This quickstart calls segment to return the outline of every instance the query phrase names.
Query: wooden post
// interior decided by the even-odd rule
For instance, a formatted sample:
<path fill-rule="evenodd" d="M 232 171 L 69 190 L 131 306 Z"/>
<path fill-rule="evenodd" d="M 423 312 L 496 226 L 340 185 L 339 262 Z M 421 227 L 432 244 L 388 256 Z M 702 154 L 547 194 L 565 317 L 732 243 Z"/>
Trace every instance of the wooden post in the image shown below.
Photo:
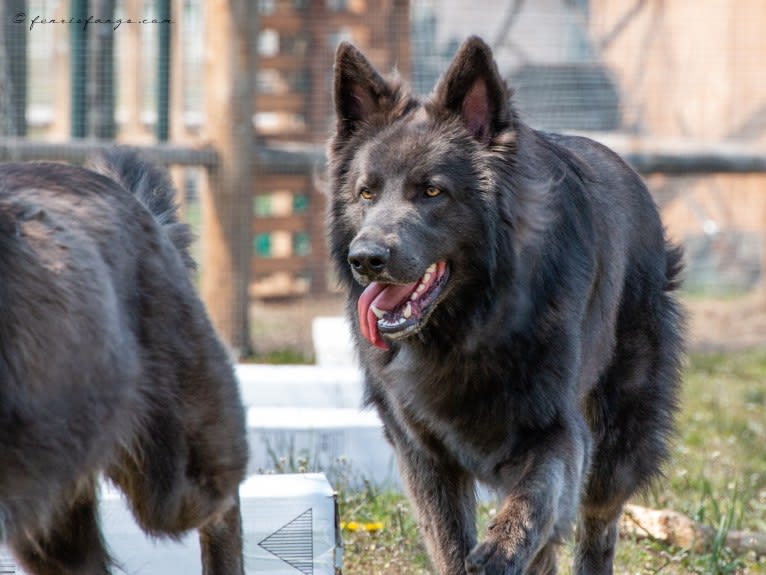
<path fill-rule="evenodd" d="M 390 23 L 388 27 L 389 35 L 389 41 L 390 65 L 396 66 L 397 69 L 404 78 L 411 79 L 411 56 L 410 49 L 411 43 L 409 39 L 410 29 L 409 22 L 410 0 L 394 0 L 392 3 L 390 17 Z"/>
<path fill-rule="evenodd" d="M 188 144 L 189 140 L 186 123 L 186 104 L 185 83 L 186 79 L 185 62 L 184 44 L 185 40 L 184 0 L 172 0 L 171 5 L 172 34 L 170 46 L 169 91 L 170 102 L 169 107 L 169 132 L 170 140 L 176 144 Z"/>
<path fill-rule="evenodd" d="M 205 63 L 206 109 L 205 131 L 211 144 L 217 149 L 220 161 L 217 167 L 208 171 L 207 186 L 202 195 L 202 238 L 203 244 L 201 293 L 214 323 L 220 334 L 237 356 L 251 354 L 248 315 L 248 294 L 252 245 L 252 180 L 254 157 L 254 129 L 253 124 L 257 26 L 257 12 L 247 0 L 212 0 L 205 3 L 206 47 Z"/>
<path fill-rule="evenodd" d="M 306 109 L 305 111 L 309 126 L 309 138 L 314 143 L 326 141 L 331 127 L 328 121 L 332 95 L 328 88 L 328 76 L 332 62 L 335 46 L 328 46 L 327 20 L 329 15 L 326 1 L 313 0 L 308 3 L 306 23 L 309 40 L 307 59 L 309 78 L 309 86 L 305 94 Z M 309 266 L 310 280 L 310 294 L 321 295 L 327 292 L 327 250 L 324 226 L 325 198 L 318 186 L 309 177 L 308 193 L 310 215 L 306 223 L 311 245 L 311 257 Z M 311 174 L 313 168 L 309 168 L 306 173 Z"/>
<path fill-rule="evenodd" d="M 124 25 L 118 30 L 121 35 L 121 74 L 130 79 L 120 87 L 122 104 L 125 112 L 125 117 L 120 127 L 120 137 L 126 141 L 146 141 L 146 134 L 141 119 L 141 115 L 143 108 L 143 98 L 145 77 L 144 68 L 147 64 L 143 62 L 142 45 L 142 36 L 147 26 L 133 25 Z M 127 17 L 135 17 L 131 15 L 145 13 L 145 8 L 142 0 L 124 0 L 123 9 Z"/>
<path fill-rule="evenodd" d="M 171 38 L 169 80 L 170 86 L 169 127 L 170 141 L 177 145 L 186 145 L 189 141 L 186 131 L 185 119 L 184 68 L 184 0 L 171 0 L 171 16 L 173 32 Z M 185 218 L 187 214 L 187 200 L 184 188 L 184 183 L 186 168 L 178 166 L 170 167 L 170 174 L 175 188 L 178 192 L 177 200 L 181 217 Z"/>
<path fill-rule="evenodd" d="M 53 28 L 52 33 L 54 45 L 54 53 L 50 72 L 53 76 L 53 89 L 56 96 L 53 100 L 52 105 L 53 116 L 46 135 L 53 141 L 64 141 L 69 138 L 71 131 L 71 119 L 70 115 L 71 109 L 71 47 L 69 26 L 57 26 Z M 68 3 L 61 2 L 55 9 L 53 15 L 57 20 L 70 18 L 70 7 Z"/>

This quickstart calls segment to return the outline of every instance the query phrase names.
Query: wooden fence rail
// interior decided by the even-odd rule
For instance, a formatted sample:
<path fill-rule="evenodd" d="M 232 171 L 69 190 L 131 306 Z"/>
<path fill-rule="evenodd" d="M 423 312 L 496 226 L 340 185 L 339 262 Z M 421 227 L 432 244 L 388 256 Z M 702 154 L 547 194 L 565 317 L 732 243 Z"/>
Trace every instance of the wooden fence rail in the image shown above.
<path fill-rule="evenodd" d="M 78 140 L 63 142 L 50 142 L 17 138 L 0 138 L 0 161 L 65 161 L 75 163 L 83 163 L 90 155 L 115 146 L 114 141 L 84 140 Z M 166 144 L 159 144 L 146 146 L 136 146 L 155 162 L 164 165 L 197 166 L 210 168 L 218 165 L 218 153 L 214 148 L 210 147 L 199 148 Z"/>
<path fill-rule="evenodd" d="M 721 173 L 766 173 L 766 149 L 749 146 L 726 144 L 714 146 L 638 146 L 616 142 L 612 143 L 605 139 L 608 144 L 639 172 L 645 174 L 661 173 L 671 175 L 695 175 Z M 113 146 L 115 142 L 92 140 L 57 142 L 49 142 L 20 138 L 6 137 L 0 139 L 0 161 L 33 161 L 40 160 L 82 162 L 91 154 Z M 294 144 L 256 145 L 253 155 L 256 166 L 256 173 L 306 174 L 321 170 L 326 164 L 324 147 L 316 145 Z M 167 144 L 137 146 L 154 161 L 163 165 L 194 166 L 213 168 L 219 164 L 219 153 L 212 147 L 198 147 Z"/>

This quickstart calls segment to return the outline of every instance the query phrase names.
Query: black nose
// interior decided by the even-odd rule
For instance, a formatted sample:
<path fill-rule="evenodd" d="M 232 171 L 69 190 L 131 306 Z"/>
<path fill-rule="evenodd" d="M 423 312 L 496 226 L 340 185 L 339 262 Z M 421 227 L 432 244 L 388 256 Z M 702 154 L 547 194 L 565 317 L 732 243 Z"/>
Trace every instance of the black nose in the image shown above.
<path fill-rule="evenodd" d="M 381 273 L 386 267 L 390 253 L 389 249 L 378 244 L 364 242 L 353 245 L 350 250 L 348 258 L 348 262 L 354 271 L 362 275 L 373 276 Z"/>

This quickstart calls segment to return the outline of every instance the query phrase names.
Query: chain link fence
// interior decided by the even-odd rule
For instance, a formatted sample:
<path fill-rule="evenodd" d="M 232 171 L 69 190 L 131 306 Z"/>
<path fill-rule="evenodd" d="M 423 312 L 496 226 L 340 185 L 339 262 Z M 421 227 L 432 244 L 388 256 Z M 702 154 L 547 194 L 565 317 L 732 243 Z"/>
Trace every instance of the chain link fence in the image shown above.
<path fill-rule="evenodd" d="M 0 159 L 81 160 L 90 150 L 116 142 L 144 146 L 153 158 L 173 167 L 186 218 L 198 229 L 202 278 L 227 254 L 217 249 L 213 228 L 233 217 L 242 228 L 238 269 L 224 270 L 204 293 L 207 301 L 219 299 L 213 316 L 245 315 L 245 322 L 218 323 L 240 331 L 238 348 L 249 354 L 249 339 L 259 352 L 288 348 L 311 357 L 310 319 L 316 315 L 343 311 L 324 241 L 323 149 L 333 124 L 331 95 L 333 51 L 341 39 L 354 41 L 380 70 L 396 69 L 419 93 L 429 92 L 463 40 L 472 33 L 482 36 L 493 48 L 501 73 L 508 79 L 522 117 L 534 127 L 587 134 L 616 148 L 645 175 L 672 236 L 687 247 L 686 295 L 727 301 L 759 291 L 766 261 L 766 76 L 761 69 L 766 47 L 766 4 L 758 0 L 700 4 L 694 1 L 628 0 L 484 0 L 472 4 L 451 0 L 231 0 L 214 6 L 201 0 L 6 0 L 0 8 Z M 209 186 L 211 176 L 245 146 L 236 195 Z M 240 297 L 218 287 L 228 281 L 244 284 L 245 304 L 228 305 L 226 299 Z M 220 208 L 235 195 L 238 203 L 228 212 Z M 243 62 L 237 61 L 236 40 L 244 46 Z M 225 138 L 215 126 L 234 123 Z M 234 108 L 245 110 L 245 116 L 229 116 Z"/>

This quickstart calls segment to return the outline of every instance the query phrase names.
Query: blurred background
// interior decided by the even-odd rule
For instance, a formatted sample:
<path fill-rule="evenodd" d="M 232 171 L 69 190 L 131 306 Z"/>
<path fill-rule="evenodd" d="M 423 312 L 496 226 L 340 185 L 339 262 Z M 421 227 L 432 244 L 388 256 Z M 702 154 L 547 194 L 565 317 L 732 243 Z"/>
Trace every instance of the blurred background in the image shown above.
<path fill-rule="evenodd" d="M 172 168 L 184 217 L 198 232 L 199 287 L 221 334 L 242 359 L 310 364 L 316 356 L 311 324 L 315 317 L 342 315 L 343 304 L 326 251 L 324 228 L 324 147 L 332 129 L 332 62 L 335 48 L 340 40 L 352 40 L 383 72 L 396 68 L 419 92 L 428 93 L 466 36 L 478 33 L 493 47 L 499 67 L 515 91 L 515 100 L 523 118 L 534 127 L 586 134 L 616 149 L 646 178 L 671 236 L 685 246 L 687 267 L 683 298 L 691 312 L 692 348 L 724 350 L 758 346 L 766 342 L 766 36 L 766 3 L 761 0 L 488 0 L 470 3 L 450 0 L 4 0 L 0 5 L 0 161 L 48 159 L 80 162 L 94 150 L 115 142 L 143 147 L 152 159 Z"/>

